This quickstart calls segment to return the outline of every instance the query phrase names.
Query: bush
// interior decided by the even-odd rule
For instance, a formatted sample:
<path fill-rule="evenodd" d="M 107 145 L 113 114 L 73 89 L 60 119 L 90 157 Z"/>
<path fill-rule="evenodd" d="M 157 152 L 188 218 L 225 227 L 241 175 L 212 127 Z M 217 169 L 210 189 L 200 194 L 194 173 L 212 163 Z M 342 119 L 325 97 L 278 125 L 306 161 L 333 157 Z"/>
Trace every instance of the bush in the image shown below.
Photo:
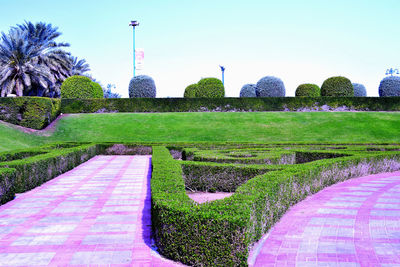
<path fill-rule="evenodd" d="M 337 77 L 333 77 L 326 79 L 321 87 L 321 96 L 325 96 L 344 97 L 353 97 L 354 95 L 354 91 L 353 86 L 350 80 L 344 77 L 338 76 Z"/>
<path fill-rule="evenodd" d="M 224 85 L 223 85 L 222 81 L 216 78 L 202 78 L 198 83 L 198 88 L 196 92 L 196 97 L 207 98 L 223 98 L 225 95 Z"/>
<path fill-rule="evenodd" d="M 361 84 L 355 83 L 351 84 L 353 85 L 354 91 L 354 96 L 357 97 L 365 97 L 367 96 L 367 92 L 365 86 Z"/>
<path fill-rule="evenodd" d="M 184 93 L 184 98 L 195 98 L 199 87 L 198 86 L 197 84 L 194 84 L 187 86 Z"/>
<path fill-rule="evenodd" d="M 380 97 L 387 97 L 400 96 L 400 77 L 396 76 L 391 76 L 384 78 L 381 82 L 379 88 L 379 93 Z"/>
<path fill-rule="evenodd" d="M 145 75 L 140 75 L 131 79 L 129 86 L 129 97 L 132 98 L 155 98 L 156 96 L 156 88 L 154 80 L 150 77 Z"/>
<path fill-rule="evenodd" d="M 60 113 L 61 105 L 60 99 L 54 99 L 38 97 L 19 97 L 15 98 L 0 98 L 0 119 L 7 122 L 25 127 L 39 130 L 44 128 L 54 120 L 55 120 Z"/>
<path fill-rule="evenodd" d="M 301 86 L 300 84 L 296 90 L 295 95 L 295 96 L 300 97 L 320 97 L 321 95 L 321 90 L 318 85 L 312 84 L 301 84 Z"/>
<path fill-rule="evenodd" d="M 94 82 L 89 78 L 85 76 L 81 76 L 75 75 L 77 76 L 72 76 L 68 78 L 62 83 L 61 88 L 61 98 L 76 98 L 80 99 L 97 98 L 103 98 L 103 91 L 100 85 Z"/>
<path fill-rule="evenodd" d="M 243 97 L 257 97 L 256 92 L 256 85 L 254 84 L 246 84 L 241 88 L 240 95 L 241 99 Z"/>
<path fill-rule="evenodd" d="M 285 97 L 286 91 L 285 93 L 285 88 L 284 84 L 282 80 L 276 77 L 270 76 L 268 76 L 261 79 L 257 82 L 256 89 L 256 93 L 257 97 Z"/>

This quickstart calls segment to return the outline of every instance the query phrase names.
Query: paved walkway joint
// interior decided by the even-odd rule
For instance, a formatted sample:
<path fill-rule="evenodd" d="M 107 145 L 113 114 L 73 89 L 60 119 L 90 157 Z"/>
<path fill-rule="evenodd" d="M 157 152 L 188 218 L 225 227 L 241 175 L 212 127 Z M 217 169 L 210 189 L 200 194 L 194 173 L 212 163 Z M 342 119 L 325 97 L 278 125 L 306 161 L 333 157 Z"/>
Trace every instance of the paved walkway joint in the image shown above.
<path fill-rule="evenodd" d="M 260 244 L 255 247 L 249 260 L 251 266 L 327 266 L 349 267 L 364 266 L 400 266 L 400 172 L 373 175 L 350 180 L 329 187 L 310 197 L 291 208 L 273 228 Z"/>
<path fill-rule="evenodd" d="M 150 189 L 151 167 L 151 156 L 97 156 L 87 162 L 31 191 L 18 195 L 16 199 L 0 207 L 0 266 L 85 266 L 89 265 L 124 266 L 172 266 L 176 264 L 163 259 L 151 248 L 151 194 Z"/>

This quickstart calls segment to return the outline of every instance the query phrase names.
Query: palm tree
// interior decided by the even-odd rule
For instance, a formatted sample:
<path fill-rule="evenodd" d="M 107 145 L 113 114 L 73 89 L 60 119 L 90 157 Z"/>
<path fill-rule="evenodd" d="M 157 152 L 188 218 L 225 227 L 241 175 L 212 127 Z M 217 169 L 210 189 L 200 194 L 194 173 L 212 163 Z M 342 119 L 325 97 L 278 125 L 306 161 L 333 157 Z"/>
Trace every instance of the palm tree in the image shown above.
<path fill-rule="evenodd" d="M 84 75 L 84 73 L 90 71 L 90 67 L 88 63 L 87 64 L 85 59 L 78 60 L 77 57 L 70 56 L 70 60 L 72 64 L 72 71 L 71 69 L 72 75 Z"/>
<path fill-rule="evenodd" d="M 23 96 L 25 90 L 29 90 L 33 84 L 37 84 L 47 89 L 55 80 L 47 66 L 38 64 L 37 59 L 43 52 L 43 46 L 37 45 L 32 42 L 28 41 L 28 37 L 27 33 L 16 29 L 11 29 L 8 35 L 2 33 L 0 45 L 0 87 L 1 97 L 14 93 L 18 96 Z"/>

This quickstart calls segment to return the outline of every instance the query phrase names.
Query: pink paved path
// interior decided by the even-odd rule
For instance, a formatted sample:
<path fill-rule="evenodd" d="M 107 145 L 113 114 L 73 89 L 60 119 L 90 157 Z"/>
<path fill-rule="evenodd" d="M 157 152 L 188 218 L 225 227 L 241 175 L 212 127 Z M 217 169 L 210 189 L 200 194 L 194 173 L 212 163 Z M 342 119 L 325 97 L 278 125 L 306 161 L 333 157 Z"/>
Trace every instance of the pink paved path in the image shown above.
<path fill-rule="evenodd" d="M 89 161 L 35 189 L 20 195 L 14 200 L 0 207 L 0 266 L 95 266 L 100 265 L 111 266 L 182 266 L 163 259 L 151 248 L 150 232 L 151 228 L 151 199 L 150 192 L 151 156 L 97 156 Z"/>
<path fill-rule="evenodd" d="M 268 234 L 253 250 L 249 262 L 251 266 L 336 266 L 340 267 L 357 266 L 400 266 L 400 172 L 395 172 L 364 177 L 350 180 L 330 187 L 310 197 L 290 209 Z"/>

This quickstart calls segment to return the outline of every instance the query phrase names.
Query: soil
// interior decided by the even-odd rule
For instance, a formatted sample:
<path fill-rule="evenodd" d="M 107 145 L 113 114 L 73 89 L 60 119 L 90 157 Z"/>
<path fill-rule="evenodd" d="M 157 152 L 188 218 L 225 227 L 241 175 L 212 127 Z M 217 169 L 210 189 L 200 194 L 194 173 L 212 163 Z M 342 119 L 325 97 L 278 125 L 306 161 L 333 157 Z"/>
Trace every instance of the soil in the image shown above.
<path fill-rule="evenodd" d="M 214 193 L 204 192 L 187 192 L 188 195 L 191 199 L 200 204 L 207 202 L 210 202 L 216 200 L 223 199 L 231 196 L 235 193 L 218 192 Z"/>

